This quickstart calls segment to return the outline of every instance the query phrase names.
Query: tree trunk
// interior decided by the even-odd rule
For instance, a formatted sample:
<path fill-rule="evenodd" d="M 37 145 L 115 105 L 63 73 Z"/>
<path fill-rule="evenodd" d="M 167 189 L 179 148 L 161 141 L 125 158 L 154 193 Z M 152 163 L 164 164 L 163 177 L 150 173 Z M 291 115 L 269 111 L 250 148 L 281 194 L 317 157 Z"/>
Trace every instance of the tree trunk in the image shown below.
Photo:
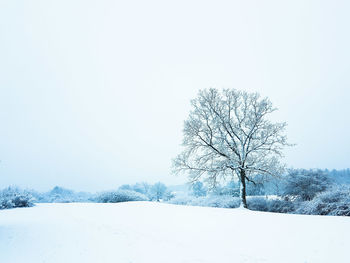
<path fill-rule="evenodd" d="M 246 195 L 246 182 L 245 171 L 242 169 L 240 172 L 240 194 L 241 202 L 240 207 L 247 208 Z"/>

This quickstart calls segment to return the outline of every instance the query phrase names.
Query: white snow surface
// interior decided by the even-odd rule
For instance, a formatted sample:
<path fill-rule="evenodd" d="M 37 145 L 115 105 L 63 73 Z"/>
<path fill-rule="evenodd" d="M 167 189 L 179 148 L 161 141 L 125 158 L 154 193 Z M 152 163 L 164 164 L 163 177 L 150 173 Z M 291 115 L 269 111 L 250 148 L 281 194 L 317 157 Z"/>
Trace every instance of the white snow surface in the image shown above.
<path fill-rule="evenodd" d="M 258 212 L 241 209 L 230 209 L 195 207 L 146 202 L 129 202 L 113 204 L 86 203 L 52 204 L 40 204 L 31 208 L 22 208 L 0 211 L 0 263 L 38 263 L 42 262 L 53 263 L 71 262 L 120 263 L 160 262 L 164 263 L 181 262 L 201 263 L 216 262 L 220 263 L 231 262 L 276 262 L 280 263 L 293 262 L 309 263 L 314 262 L 349 262 L 350 228 L 350 218 L 342 217 L 296 215 Z"/>

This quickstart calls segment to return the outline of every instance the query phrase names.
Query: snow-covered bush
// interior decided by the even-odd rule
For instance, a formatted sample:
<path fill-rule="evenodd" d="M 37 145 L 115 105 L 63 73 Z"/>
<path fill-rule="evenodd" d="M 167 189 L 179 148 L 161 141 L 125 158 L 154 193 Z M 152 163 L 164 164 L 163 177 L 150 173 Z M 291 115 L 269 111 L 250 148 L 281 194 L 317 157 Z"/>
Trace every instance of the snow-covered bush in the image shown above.
<path fill-rule="evenodd" d="M 173 198 L 173 193 L 169 190 L 168 190 L 166 185 L 160 182 L 158 182 L 153 185 L 151 185 L 145 182 L 140 182 L 142 183 L 137 183 L 133 185 L 126 184 L 122 185 L 118 188 L 118 190 L 122 190 L 133 191 L 140 193 L 148 197 L 146 198 L 152 201 L 161 201 L 165 200 L 165 201 L 170 199 Z"/>
<path fill-rule="evenodd" d="M 36 198 L 38 202 L 53 203 L 61 203 L 82 202 L 90 202 L 94 196 L 90 193 L 84 192 L 76 192 L 72 190 L 64 188 L 59 186 L 55 186 L 51 191 L 44 193 L 39 194 Z"/>
<path fill-rule="evenodd" d="M 202 197 L 187 196 L 183 196 L 175 197 L 168 202 L 172 204 L 185 205 L 195 206 L 212 207 L 231 208 L 235 208 L 239 206 L 240 200 L 239 202 L 239 198 L 230 196 L 226 196 L 220 195 L 222 196 L 214 195 L 211 195 Z"/>
<path fill-rule="evenodd" d="M 193 205 L 191 204 L 193 200 L 193 199 L 197 198 L 196 197 L 188 195 L 182 194 L 184 195 L 178 195 L 173 198 L 167 202 L 171 204 L 184 205 Z"/>
<path fill-rule="evenodd" d="M 118 190 L 116 191 L 112 191 L 104 192 L 100 194 L 96 197 L 96 201 L 98 202 L 105 203 L 116 203 L 120 202 L 137 201 L 147 201 L 148 199 L 146 196 L 140 193 L 134 191 L 126 190 Z"/>
<path fill-rule="evenodd" d="M 269 212 L 286 213 L 290 213 L 294 212 L 298 204 L 298 202 L 294 202 L 287 200 L 272 199 L 267 201 L 268 205 L 268 210 Z"/>
<path fill-rule="evenodd" d="M 239 207 L 240 203 L 240 199 L 238 197 L 234 197 L 226 195 L 211 195 L 203 197 L 199 197 L 189 196 L 184 195 L 182 196 L 178 196 L 168 202 L 172 204 L 185 205 L 197 206 L 210 207 L 231 208 L 235 208 Z M 261 211 L 265 211 L 283 213 L 289 213 L 295 211 L 295 206 L 293 202 L 288 200 L 281 199 L 275 198 L 267 198 L 263 196 L 248 196 L 247 199 L 248 209 L 252 210 Z"/>
<path fill-rule="evenodd" d="M 286 181 L 284 187 L 284 195 L 286 196 L 290 195 L 291 196 L 297 196 L 304 201 L 311 200 L 319 193 L 325 191 L 329 187 L 331 183 L 328 176 L 321 170 L 311 170 L 293 169 L 295 170 L 290 170 L 286 178 Z"/>
<path fill-rule="evenodd" d="M 290 213 L 294 211 L 295 209 L 295 203 L 286 199 L 279 199 L 277 198 L 271 199 L 261 196 L 257 196 L 255 197 L 248 197 L 247 200 L 248 207 L 250 210 L 261 211 L 273 212 L 282 213 Z"/>
<path fill-rule="evenodd" d="M 29 191 L 22 190 L 16 187 L 9 187 L 0 191 L 0 209 L 6 209 L 20 207 L 30 207 L 34 205 L 34 200 L 33 196 L 29 193 Z"/>
<path fill-rule="evenodd" d="M 324 192 L 317 195 L 313 200 L 309 201 L 303 202 L 300 206 L 296 211 L 296 213 L 304 214 L 323 215 L 350 216 L 350 186 L 342 185 L 340 186 L 335 186 L 328 190 Z"/>
<path fill-rule="evenodd" d="M 228 208 L 236 208 L 238 207 L 240 203 L 240 199 L 237 197 L 228 196 L 228 195 L 223 196 L 209 195 L 210 196 L 200 197 L 197 198 L 192 201 L 192 205 L 199 206 L 211 207 Z"/>
<path fill-rule="evenodd" d="M 235 196 L 224 194 L 227 190 L 233 191 L 237 188 L 234 181 L 232 181 L 224 187 L 218 187 L 214 189 L 210 195 L 204 196 L 183 195 L 179 195 L 169 201 L 168 203 L 182 205 L 184 205 L 210 207 L 231 208 L 235 208 L 239 207 L 240 203 L 240 198 L 236 196 L 236 192 L 232 192 Z M 259 211 L 266 211 L 282 213 L 289 213 L 294 211 L 295 207 L 294 203 L 290 200 L 275 196 L 272 199 L 270 195 L 267 199 L 265 196 L 247 196 L 248 209 Z"/>
<path fill-rule="evenodd" d="M 249 209 L 259 211 L 268 211 L 268 200 L 264 197 L 247 197 L 247 204 Z"/>

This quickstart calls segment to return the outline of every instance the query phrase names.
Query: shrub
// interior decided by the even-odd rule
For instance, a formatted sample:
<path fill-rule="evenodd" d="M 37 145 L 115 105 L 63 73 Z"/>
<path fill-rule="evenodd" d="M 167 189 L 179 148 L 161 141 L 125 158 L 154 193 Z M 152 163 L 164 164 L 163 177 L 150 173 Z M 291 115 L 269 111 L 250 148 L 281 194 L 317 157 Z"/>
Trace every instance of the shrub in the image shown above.
<path fill-rule="evenodd" d="M 294 211 L 295 211 L 295 203 L 291 201 L 284 199 L 271 199 L 263 197 L 248 197 L 247 199 L 247 203 L 248 207 L 250 210 L 261 211 L 271 212 L 282 213 L 290 213 Z"/>
<path fill-rule="evenodd" d="M 134 191 L 126 190 L 119 190 L 115 191 L 103 192 L 96 197 L 96 201 L 98 202 L 105 203 L 116 203 L 120 202 L 137 201 L 147 201 L 148 199 L 146 196 L 140 193 Z"/>
<path fill-rule="evenodd" d="M 286 213 L 290 213 L 294 212 L 298 203 L 299 202 L 294 202 L 286 200 L 272 199 L 273 200 L 268 200 L 268 206 L 269 212 Z"/>
<path fill-rule="evenodd" d="M 250 210 L 261 211 L 269 211 L 268 206 L 268 200 L 264 197 L 247 197 L 247 203 L 248 207 Z"/>
<path fill-rule="evenodd" d="M 298 196 L 303 201 L 311 200 L 319 193 L 324 191 L 328 188 L 331 183 L 328 176 L 324 172 L 320 170 L 289 170 L 286 180 L 284 191 L 284 195 L 286 196 L 290 195 L 294 196 Z"/>
<path fill-rule="evenodd" d="M 178 195 L 180 196 L 175 196 L 175 197 L 168 201 L 168 203 L 172 204 L 181 205 L 193 205 L 191 204 L 193 200 L 193 199 L 197 198 L 193 196 L 183 195 Z"/>
<path fill-rule="evenodd" d="M 231 208 L 235 208 L 239 206 L 239 198 L 230 196 L 226 196 L 210 195 L 211 196 L 199 197 L 189 196 L 185 196 L 175 197 L 168 202 L 172 204 L 185 205 L 197 206 L 210 207 Z"/>
<path fill-rule="evenodd" d="M 211 196 L 197 198 L 192 201 L 192 205 L 199 206 L 211 207 L 228 208 L 236 208 L 238 207 L 240 203 L 239 198 L 230 196 L 223 196 L 209 195 Z"/>
<path fill-rule="evenodd" d="M 37 194 L 36 197 L 37 201 L 43 203 L 61 203 L 82 202 L 87 202 L 91 201 L 92 198 L 93 200 L 93 196 L 91 193 L 83 192 L 76 192 L 72 190 L 57 186 L 56 186 L 50 191 L 45 193 Z"/>
<path fill-rule="evenodd" d="M 21 207 L 30 207 L 34 205 L 33 200 L 34 202 L 34 199 L 31 194 L 27 191 L 22 190 L 16 187 L 9 187 L 0 191 L 0 209 L 7 209 Z"/>
<path fill-rule="evenodd" d="M 239 207 L 240 203 L 240 198 L 224 195 L 211 195 L 204 197 L 182 196 L 176 197 L 168 202 L 172 204 L 197 206 L 210 207 L 231 208 L 235 208 Z M 295 211 L 295 206 L 293 202 L 288 200 L 272 199 L 264 197 L 255 196 L 253 197 L 247 197 L 247 202 L 249 210 L 262 211 L 274 212 L 283 213 L 289 213 Z"/>
<path fill-rule="evenodd" d="M 335 186 L 328 190 L 324 192 L 317 195 L 313 200 L 309 201 L 303 202 L 300 206 L 296 211 L 296 213 L 306 214 L 321 215 L 329 215 L 346 216 L 350 216 L 350 186 L 341 185 L 343 186 Z"/>

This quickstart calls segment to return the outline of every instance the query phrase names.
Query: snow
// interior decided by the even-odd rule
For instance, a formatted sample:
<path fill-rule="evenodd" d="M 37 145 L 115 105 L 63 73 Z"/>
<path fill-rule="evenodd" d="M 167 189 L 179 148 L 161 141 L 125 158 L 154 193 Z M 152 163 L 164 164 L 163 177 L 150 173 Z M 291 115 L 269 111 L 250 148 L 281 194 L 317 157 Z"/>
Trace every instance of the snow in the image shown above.
<path fill-rule="evenodd" d="M 86 203 L 52 204 L 39 204 L 35 207 L 5 210 L 0 211 L 0 263 L 25 263 L 100 262 L 136 263 L 145 262 L 189 263 L 226 262 L 299 262 L 303 263 L 318 262 L 348 262 L 348 249 L 350 242 L 350 218 L 346 217 L 314 216 L 279 214 L 250 211 L 246 209 L 227 209 L 183 206 L 146 202 L 129 202 L 113 204 Z"/>

